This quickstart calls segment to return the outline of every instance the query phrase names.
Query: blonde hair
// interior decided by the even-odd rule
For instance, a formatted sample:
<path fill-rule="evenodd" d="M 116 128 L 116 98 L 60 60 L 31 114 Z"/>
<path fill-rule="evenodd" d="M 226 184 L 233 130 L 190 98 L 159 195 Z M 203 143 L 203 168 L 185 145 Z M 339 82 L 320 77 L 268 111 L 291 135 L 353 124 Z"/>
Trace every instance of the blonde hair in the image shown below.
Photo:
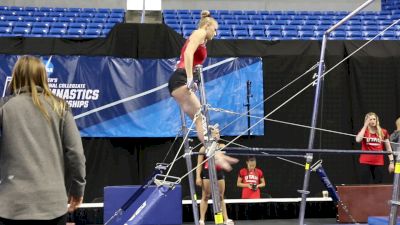
<path fill-rule="evenodd" d="M 31 95 L 33 104 L 37 107 L 48 121 L 50 120 L 49 112 L 47 111 L 39 97 L 42 94 L 45 100 L 51 107 L 56 113 L 58 116 L 62 117 L 67 108 L 67 105 L 65 101 L 55 96 L 51 91 L 48 85 L 47 76 L 46 72 L 45 67 L 41 61 L 37 57 L 31 56 L 21 56 L 16 63 L 13 69 L 12 75 L 12 79 L 10 85 L 12 94 L 19 94 L 22 88 L 27 88 L 27 90 Z M 42 93 L 38 93 L 38 87 L 42 87 L 43 91 Z"/>
<path fill-rule="evenodd" d="M 372 116 L 375 116 L 376 118 L 376 124 L 377 134 L 380 139 L 383 140 L 384 136 L 382 129 L 380 125 L 379 118 L 377 114 L 373 112 L 370 112 L 366 114 L 365 119 L 365 121 L 368 117 Z"/>
<path fill-rule="evenodd" d="M 398 130 L 399 128 L 400 130 L 400 116 L 396 121 L 395 123 Z"/>
<path fill-rule="evenodd" d="M 211 18 L 211 13 L 207 10 L 203 10 L 201 13 L 201 18 L 198 24 L 198 28 L 200 28 L 206 25 L 206 24 L 213 23 L 218 24 L 216 20 L 212 17 Z"/>

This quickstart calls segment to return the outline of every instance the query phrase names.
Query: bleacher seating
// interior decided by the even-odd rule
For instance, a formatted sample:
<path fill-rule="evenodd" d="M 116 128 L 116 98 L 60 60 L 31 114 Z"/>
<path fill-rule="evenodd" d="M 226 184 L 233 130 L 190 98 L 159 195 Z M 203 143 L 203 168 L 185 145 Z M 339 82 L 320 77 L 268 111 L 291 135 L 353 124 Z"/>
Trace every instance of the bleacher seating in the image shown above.
<path fill-rule="evenodd" d="M 350 13 L 348 12 L 338 11 L 264 11 L 218 10 L 211 10 L 211 14 L 219 23 L 216 39 L 235 39 L 280 40 L 303 39 L 316 40 L 321 39 L 325 31 Z M 381 35 L 377 36 L 378 34 L 396 21 L 400 19 L 400 0 L 382 0 L 382 11 L 377 12 L 367 11 L 361 12 L 339 27 L 329 35 L 329 39 L 334 40 L 365 40 L 373 38 L 377 40 L 400 40 L 400 24 L 394 26 Z M 164 23 L 166 24 L 186 38 L 196 29 L 196 25 L 200 17 L 200 10 L 163 10 Z"/>
<path fill-rule="evenodd" d="M 0 37 L 20 36 L 25 37 L 54 37 L 77 38 L 90 38 L 105 37 L 116 24 L 124 22 L 125 13 L 125 9 L 89 8 L 64 8 L 58 7 L 54 8 L 50 7 L 30 7 L 8 6 L 0 6 Z"/>

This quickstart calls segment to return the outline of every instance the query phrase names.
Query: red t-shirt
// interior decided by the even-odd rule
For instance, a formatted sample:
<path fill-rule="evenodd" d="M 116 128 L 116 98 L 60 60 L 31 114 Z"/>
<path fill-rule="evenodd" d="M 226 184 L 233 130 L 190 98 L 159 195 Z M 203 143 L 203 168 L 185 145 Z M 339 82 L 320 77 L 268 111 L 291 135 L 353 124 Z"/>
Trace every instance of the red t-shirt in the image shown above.
<path fill-rule="evenodd" d="M 250 171 L 246 168 L 242 168 L 239 173 L 239 177 L 243 178 L 242 179 L 242 183 L 248 184 L 252 183 L 256 184 L 260 184 L 261 178 L 264 178 L 262 170 L 255 168 L 255 170 Z M 242 189 L 242 198 L 245 199 L 256 199 L 261 197 L 260 190 L 258 187 L 256 191 L 254 191 L 248 187 L 246 187 Z"/>
<path fill-rule="evenodd" d="M 193 56 L 193 67 L 200 64 L 203 64 L 207 56 L 207 52 L 206 45 L 204 44 L 200 44 L 196 50 Z M 189 42 L 189 38 L 185 43 L 181 50 L 180 59 L 178 63 L 177 68 L 185 68 L 184 57 L 184 53 Z"/>
<path fill-rule="evenodd" d="M 387 130 L 383 129 L 382 128 L 383 136 L 383 140 L 381 140 L 377 134 L 378 133 L 372 134 L 370 133 L 368 129 L 367 128 L 364 134 L 364 137 L 361 143 L 361 149 L 367 151 L 383 151 L 385 147 L 383 141 L 389 138 L 389 136 Z M 359 160 L 360 164 L 377 165 L 384 165 L 384 156 L 382 155 L 371 155 L 361 154 Z"/>

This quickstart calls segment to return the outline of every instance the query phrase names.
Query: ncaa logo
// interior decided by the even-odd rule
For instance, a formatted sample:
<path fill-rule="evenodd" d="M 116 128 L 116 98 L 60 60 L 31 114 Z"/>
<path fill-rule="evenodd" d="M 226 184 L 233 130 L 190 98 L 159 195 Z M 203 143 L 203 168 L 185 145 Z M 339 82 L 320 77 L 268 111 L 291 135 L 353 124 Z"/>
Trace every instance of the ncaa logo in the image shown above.
<path fill-rule="evenodd" d="M 42 61 L 45 66 L 46 71 L 49 77 L 53 72 L 54 70 L 54 66 L 51 62 L 52 56 L 51 56 L 47 59 L 42 58 Z"/>

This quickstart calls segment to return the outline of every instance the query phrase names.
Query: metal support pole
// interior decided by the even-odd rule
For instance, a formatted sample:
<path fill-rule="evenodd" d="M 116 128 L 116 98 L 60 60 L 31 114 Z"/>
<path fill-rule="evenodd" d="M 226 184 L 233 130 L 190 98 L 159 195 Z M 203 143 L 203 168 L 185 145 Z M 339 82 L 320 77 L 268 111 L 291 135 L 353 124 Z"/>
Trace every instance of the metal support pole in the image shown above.
<path fill-rule="evenodd" d="M 199 225 L 199 216 L 198 211 L 197 198 L 195 189 L 195 185 L 193 175 L 191 172 L 188 176 L 189 185 L 192 202 L 192 206 L 193 214 L 195 225 Z M 186 156 L 185 158 L 188 172 L 192 170 L 192 162 L 191 158 L 189 154 L 190 152 L 189 140 L 187 137 L 186 140 L 182 140 L 184 141 L 184 147 Z M 185 114 L 181 107 L 180 109 L 180 113 L 182 124 L 182 136 L 185 137 L 187 136 L 188 130 L 185 118 Z"/>
<path fill-rule="evenodd" d="M 247 101 L 245 105 L 247 110 L 247 122 L 248 131 L 247 133 L 249 139 L 251 135 L 251 128 L 250 130 L 251 125 L 250 108 L 250 98 L 252 97 L 251 90 L 251 81 L 249 80 L 248 79 L 246 83 L 247 85 L 247 94 L 246 99 Z"/>
<path fill-rule="evenodd" d="M 399 196 L 400 172 L 400 156 L 399 158 L 397 154 L 394 154 L 395 160 L 395 165 L 394 178 L 393 185 L 392 200 L 390 201 L 391 205 L 391 207 L 389 217 L 389 225 L 396 225 L 397 223 L 397 213 L 398 207 L 400 204 L 399 200 Z M 400 151 L 400 140 L 398 140 L 395 151 L 398 152 Z"/>
<path fill-rule="evenodd" d="M 206 132 L 204 144 L 206 149 L 206 155 L 213 142 L 214 142 L 211 134 L 209 113 L 207 104 L 203 74 L 203 69 L 202 65 L 197 65 L 194 72 L 198 74 L 199 82 L 200 99 L 201 107 L 202 114 L 200 118 L 206 121 L 202 121 L 203 126 Z M 218 185 L 218 181 L 217 176 L 214 157 L 210 157 L 208 160 L 208 167 L 210 183 L 211 192 L 213 201 L 213 205 L 214 215 L 215 224 L 223 224 L 223 219 L 221 203 L 221 198 Z"/>
<path fill-rule="evenodd" d="M 326 44 L 328 35 L 326 32 L 323 36 L 320 59 L 319 63 L 318 74 L 316 81 L 316 87 L 314 101 L 313 112 L 312 117 L 310 135 L 309 137 L 308 150 L 314 149 L 313 148 L 315 136 L 315 129 L 317 121 L 318 114 L 319 102 L 321 86 L 321 75 L 323 74 L 324 66 L 324 59 Z M 299 224 L 302 225 L 304 224 L 305 211 L 306 207 L 306 198 L 309 193 L 308 189 L 310 176 L 309 166 L 312 161 L 313 157 L 313 153 L 306 153 L 306 162 L 304 179 L 303 184 L 303 188 L 300 192 L 302 196 L 300 207 L 299 218 Z"/>
<path fill-rule="evenodd" d="M 143 5 L 141 17 L 141 23 L 144 23 L 145 21 L 145 1 L 147 0 L 143 0 Z"/>

